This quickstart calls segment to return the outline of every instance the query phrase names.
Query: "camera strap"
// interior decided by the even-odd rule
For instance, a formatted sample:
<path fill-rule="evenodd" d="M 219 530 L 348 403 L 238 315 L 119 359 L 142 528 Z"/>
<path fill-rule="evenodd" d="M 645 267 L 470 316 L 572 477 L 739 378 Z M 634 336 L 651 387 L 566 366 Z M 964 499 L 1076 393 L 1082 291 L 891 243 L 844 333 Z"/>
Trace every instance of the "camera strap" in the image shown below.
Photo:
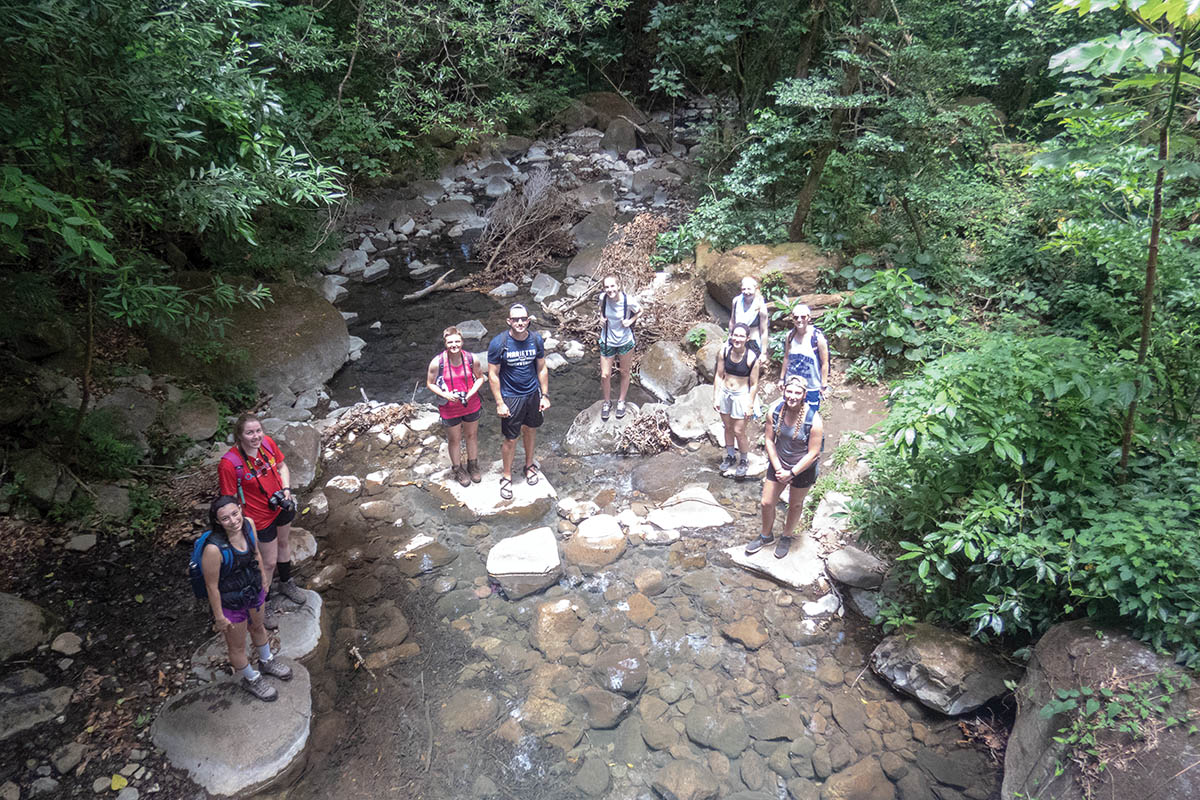
<path fill-rule="evenodd" d="M 269 499 L 271 495 L 261 484 L 261 473 L 273 471 L 277 474 L 276 461 L 264 439 L 259 448 L 260 453 L 264 455 L 264 467 L 260 470 L 251 464 L 251 461 L 239 443 L 236 447 L 237 454 L 241 461 L 241 465 L 229 459 L 234 464 L 239 498 L 244 506 L 245 503 L 245 495 L 242 487 L 244 474 L 254 479 L 258 487 L 265 497 Z M 228 451 L 225 457 L 232 455 L 232 451 Z"/>

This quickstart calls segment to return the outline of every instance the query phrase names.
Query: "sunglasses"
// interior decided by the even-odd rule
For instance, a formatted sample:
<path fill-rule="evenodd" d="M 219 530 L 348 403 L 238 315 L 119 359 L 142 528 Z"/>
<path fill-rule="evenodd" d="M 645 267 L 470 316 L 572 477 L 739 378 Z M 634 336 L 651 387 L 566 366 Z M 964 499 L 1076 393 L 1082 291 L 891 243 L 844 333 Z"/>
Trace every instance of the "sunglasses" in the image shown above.
<path fill-rule="evenodd" d="M 527 316 L 523 316 L 521 317 L 510 317 L 509 320 L 511 322 L 527 322 L 530 318 Z"/>

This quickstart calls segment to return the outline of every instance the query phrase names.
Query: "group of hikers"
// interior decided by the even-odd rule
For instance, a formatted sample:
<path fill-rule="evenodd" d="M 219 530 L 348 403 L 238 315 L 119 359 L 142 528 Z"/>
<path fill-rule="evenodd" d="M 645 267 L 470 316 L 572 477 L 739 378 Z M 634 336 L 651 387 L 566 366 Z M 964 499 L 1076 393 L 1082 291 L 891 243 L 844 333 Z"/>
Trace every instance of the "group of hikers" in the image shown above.
<path fill-rule="evenodd" d="M 267 601 L 276 594 L 301 605 L 307 597 L 292 580 L 289 536 L 296 509 L 284 455 L 253 414 L 243 414 L 235 423 L 235 443 L 219 462 L 219 496 L 212 502 L 209 515 L 210 528 L 195 544 L 191 568 L 194 591 L 208 600 L 216 630 L 224 634 L 231 663 L 252 696 L 273 701 L 278 693 L 262 676 L 289 680 L 291 668 L 272 656 L 266 629 L 276 627 Z M 749 556 L 774 543 L 774 556 L 782 559 L 789 551 L 805 497 L 816 480 L 824 426 L 818 409 L 829 378 L 828 345 L 804 304 L 792 309 L 792 327 L 785 340 L 779 378 L 784 396 L 764 415 L 758 405 L 760 367 L 768 334 L 768 309 L 755 279 L 747 276 L 732 304 L 728 337 L 716 361 L 713 405 L 723 420 L 725 452 L 719 470 L 739 479 L 747 476 L 749 455 L 748 420 L 763 418 L 767 464 L 761 501 L 762 533 L 745 547 Z M 545 344 L 540 333 L 530 330 L 531 318 L 524 304 L 511 305 L 506 330 L 491 339 L 485 356 L 464 350 L 462 333 L 454 326 L 443 330 L 444 349 L 428 363 L 426 386 L 435 396 L 447 437 L 452 477 L 463 487 L 482 481 L 478 450 L 478 429 L 482 411 L 481 391 L 486 381 L 494 400 L 503 438 L 499 493 L 502 500 L 513 499 L 512 470 L 518 438 L 522 440 L 525 461 L 521 474 L 528 486 L 539 483 L 541 472 L 535 456 L 536 433 L 550 404 Z M 622 290 L 618 276 L 607 275 L 596 303 L 601 373 L 601 419 L 624 418 L 636 342 L 633 329 L 642 311 L 637 301 Z M 784 532 L 776 544 L 773 532 L 777 506 L 786 487 L 789 492 Z M 618 396 L 614 407 L 611 383 L 614 362 L 621 369 Z M 247 657 L 245 640 L 248 631 L 257 656 L 257 670 Z M 279 579 L 274 595 L 270 593 L 273 575 Z"/>

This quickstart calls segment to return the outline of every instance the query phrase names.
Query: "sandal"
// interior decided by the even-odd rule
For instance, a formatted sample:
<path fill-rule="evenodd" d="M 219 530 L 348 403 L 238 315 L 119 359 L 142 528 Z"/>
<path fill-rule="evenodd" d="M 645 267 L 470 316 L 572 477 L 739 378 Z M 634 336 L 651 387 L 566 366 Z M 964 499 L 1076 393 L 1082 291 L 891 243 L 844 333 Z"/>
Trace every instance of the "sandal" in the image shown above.
<path fill-rule="evenodd" d="M 513 493 L 511 488 L 512 482 L 510 478 L 506 477 L 500 477 L 500 495 L 503 500 L 511 500 L 513 497 Z"/>
<path fill-rule="evenodd" d="M 526 479 L 527 485 L 537 485 L 539 478 L 539 466 L 536 462 L 526 466 L 524 472 Z"/>

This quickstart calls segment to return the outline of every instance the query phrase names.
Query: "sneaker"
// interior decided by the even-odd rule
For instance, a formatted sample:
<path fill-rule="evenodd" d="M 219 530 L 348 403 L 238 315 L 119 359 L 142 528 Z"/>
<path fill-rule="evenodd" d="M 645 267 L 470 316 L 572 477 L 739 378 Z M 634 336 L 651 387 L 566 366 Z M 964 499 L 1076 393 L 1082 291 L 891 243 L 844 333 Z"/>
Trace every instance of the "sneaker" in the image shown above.
<path fill-rule="evenodd" d="M 737 462 L 736 456 L 726 453 L 719 464 L 719 472 L 724 473 L 734 467 Z"/>
<path fill-rule="evenodd" d="M 625 401 L 618 401 L 616 408 L 616 417 L 619 419 L 623 418 L 626 414 L 626 405 Z"/>
<path fill-rule="evenodd" d="M 471 479 L 465 466 L 461 465 L 454 465 L 452 469 L 452 474 L 457 480 L 460 486 L 466 487 L 471 485 Z"/>
<path fill-rule="evenodd" d="M 745 555 L 753 555 L 774 541 L 774 537 L 765 537 L 759 536 L 747 545 L 745 549 Z"/>
<path fill-rule="evenodd" d="M 278 592 L 289 601 L 298 605 L 304 605 L 307 601 L 307 595 L 295 583 L 293 578 L 286 581 L 280 581 L 278 585 Z"/>
<path fill-rule="evenodd" d="M 734 476 L 737 479 L 742 479 L 746 477 L 748 470 L 748 456 L 742 456 L 738 461 Z"/>
<path fill-rule="evenodd" d="M 774 553 L 775 558 L 780 559 L 786 557 L 790 549 L 792 542 L 792 537 L 786 536 L 781 536 L 776 546 Z"/>
<path fill-rule="evenodd" d="M 260 673 L 271 676 L 283 681 L 287 681 L 291 679 L 293 675 L 292 669 L 279 658 L 273 658 L 267 661 L 260 660 L 258 664 L 258 669 Z"/>
<path fill-rule="evenodd" d="M 603 401 L 601 409 L 601 419 L 605 421 L 609 419 L 611 412 L 611 401 Z"/>
<path fill-rule="evenodd" d="M 470 478 L 473 483 L 481 483 L 482 474 L 477 460 L 467 460 L 467 470 Z"/>
<path fill-rule="evenodd" d="M 266 681 L 261 674 L 253 680 L 242 677 L 242 685 L 251 695 L 260 700 L 267 702 L 271 702 L 276 700 L 278 696 L 277 690 Z"/>
<path fill-rule="evenodd" d="M 275 614 L 269 603 L 264 606 L 264 610 L 263 614 L 264 618 L 264 627 L 268 630 L 278 630 L 279 624 L 275 616 Z"/>

